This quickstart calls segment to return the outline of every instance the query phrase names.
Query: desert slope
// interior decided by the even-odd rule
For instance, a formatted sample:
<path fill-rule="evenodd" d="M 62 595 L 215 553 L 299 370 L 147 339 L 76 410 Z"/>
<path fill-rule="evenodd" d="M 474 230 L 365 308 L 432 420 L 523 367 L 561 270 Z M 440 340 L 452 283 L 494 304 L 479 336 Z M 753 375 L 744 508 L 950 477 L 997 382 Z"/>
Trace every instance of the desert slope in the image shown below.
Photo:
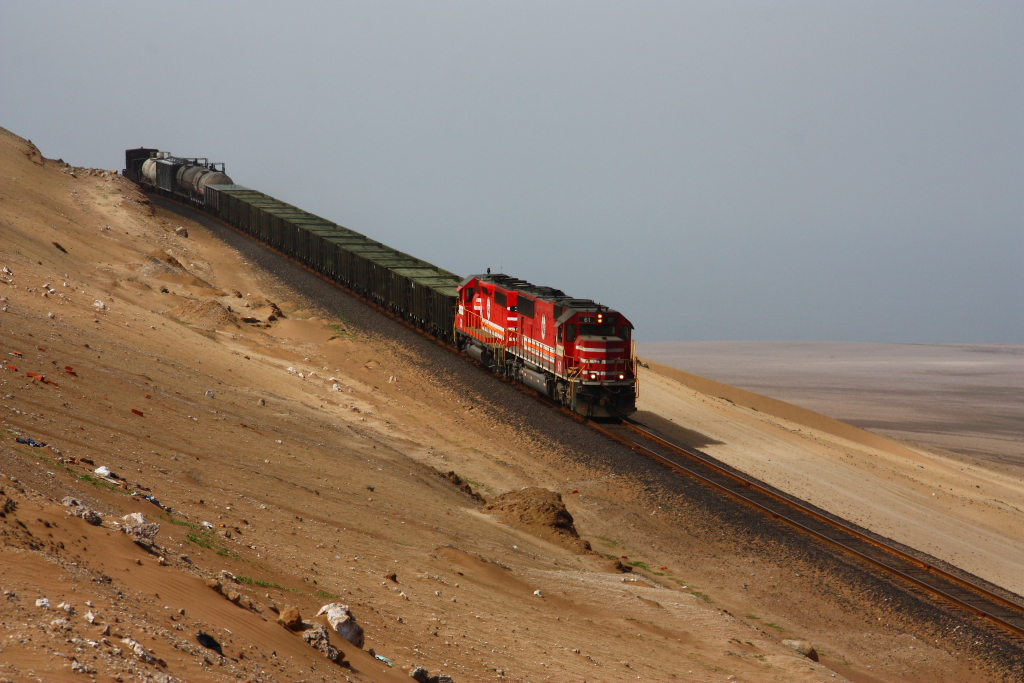
<path fill-rule="evenodd" d="M 1020 595 L 1024 593 L 1024 579 L 1018 571 L 1024 561 L 1024 540 L 1018 532 L 1024 522 L 1024 485 L 1019 478 L 904 443 L 900 443 L 791 404 L 710 380 L 649 360 L 649 370 L 643 371 L 640 409 L 658 418 L 701 434 L 695 443 L 693 435 L 682 435 L 703 451 L 784 491 L 893 540 L 925 552 Z"/>
<path fill-rule="evenodd" d="M 71 168 L 43 157 L 30 143 L 2 130 L 0 144 L 0 354 L 1 479 L 0 556 L 0 675 L 13 680 L 64 680 L 94 669 L 96 680 L 410 680 L 405 668 L 416 664 L 462 681 L 719 681 L 960 681 L 995 672 L 985 634 L 747 513 L 537 405 L 533 400 L 253 244 L 157 207 L 116 173 Z M 317 629 L 290 631 L 277 623 L 278 613 L 295 606 L 306 624 L 329 627 L 316 611 L 333 601 L 347 604 L 366 633 L 363 647 L 329 634 L 347 664 L 334 663 L 303 639 Z M 737 429 L 782 444 L 788 432 L 738 409 L 714 412 L 726 445 Z M 670 412 L 718 401 L 645 374 L 644 392 Z M 145 549 L 116 529 L 134 511 L 161 525 L 154 548 Z M 102 527 L 69 515 L 62 498 L 72 495 L 104 516 Z M 560 495 L 581 537 L 562 534 L 564 515 L 546 494 L 521 489 L 539 486 Z M 805 658 L 780 641 L 803 638 L 815 644 L 820 662 Z M 222 654 L 199 643 L 200 630 L 220 642 Z M 119 478 L 102 478 L 97 467 L 106 466 Z"/>

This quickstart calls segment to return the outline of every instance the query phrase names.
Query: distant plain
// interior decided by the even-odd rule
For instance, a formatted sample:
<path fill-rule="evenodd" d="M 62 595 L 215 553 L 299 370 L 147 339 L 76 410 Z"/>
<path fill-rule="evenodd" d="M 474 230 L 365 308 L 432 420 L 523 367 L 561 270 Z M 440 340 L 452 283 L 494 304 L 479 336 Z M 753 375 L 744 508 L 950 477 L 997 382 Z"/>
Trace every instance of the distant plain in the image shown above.
<path fill-rule="evenodd" d="M 786 401 L 886 436 L 977 458 L 990 464 L 1024 466 L 1024 345 L 998 344 L 903 344 L 824 342 L 661 342 L 638 344 L 638 355 L 711 379 Z"/>

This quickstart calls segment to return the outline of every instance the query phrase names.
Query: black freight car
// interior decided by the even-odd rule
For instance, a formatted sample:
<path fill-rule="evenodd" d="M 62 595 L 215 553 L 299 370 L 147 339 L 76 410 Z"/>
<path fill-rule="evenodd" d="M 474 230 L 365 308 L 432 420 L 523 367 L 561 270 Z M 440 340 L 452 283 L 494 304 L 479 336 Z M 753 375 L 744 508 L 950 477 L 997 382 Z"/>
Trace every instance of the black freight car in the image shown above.
<path fill-rule="evenodd" d="M 457 275 L 265 194 L 234 184 L 215 184 L 205 186 L 204 204 L 207 210 L 237 228 L 437 337 L 453 344 L 457 287 L 462 279 Z"/>

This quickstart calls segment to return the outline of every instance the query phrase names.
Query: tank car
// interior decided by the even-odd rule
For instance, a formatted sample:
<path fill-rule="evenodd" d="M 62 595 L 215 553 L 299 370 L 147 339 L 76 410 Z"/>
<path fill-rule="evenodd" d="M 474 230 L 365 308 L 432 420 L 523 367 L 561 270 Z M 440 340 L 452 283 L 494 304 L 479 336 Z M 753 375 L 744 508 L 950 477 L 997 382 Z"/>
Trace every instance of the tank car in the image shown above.
<path fill-rule="evenodd" d="M 225 172 L 224 163 L 211 163 L 205 158 L 179 158 L 152 148 L 139 148 L 126 151 L 126 163 L 123 174 L 147 190 L 174 197 L 199 206 L 204 206 L 207 188 L 212 185 L 232 185 L 233 181 Z"/>

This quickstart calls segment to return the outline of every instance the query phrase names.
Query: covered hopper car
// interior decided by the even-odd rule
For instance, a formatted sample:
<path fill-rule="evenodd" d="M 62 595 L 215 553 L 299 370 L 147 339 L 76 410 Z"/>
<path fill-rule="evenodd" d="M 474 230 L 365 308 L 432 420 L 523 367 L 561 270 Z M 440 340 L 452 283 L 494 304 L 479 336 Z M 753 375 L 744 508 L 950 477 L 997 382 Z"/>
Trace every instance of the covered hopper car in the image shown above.
<path fill-rule="evenodd" d="M 621 314 L 589 300 L 571 298 L 556 289 L 535 286 L 508 276 L 486 274 L 464 278 L 265 194 L 234 183 L 221 164 L 212 164 L 202 158 L 179 158 L 149 147 L 126 150 L 124 175 L 145 190 L 196 206 L 446 343 L 459 348 L 491 370 L 522 383 L 586 416 L 618 418 L 635 412 L 636 380 L 631 323 Z"/>

